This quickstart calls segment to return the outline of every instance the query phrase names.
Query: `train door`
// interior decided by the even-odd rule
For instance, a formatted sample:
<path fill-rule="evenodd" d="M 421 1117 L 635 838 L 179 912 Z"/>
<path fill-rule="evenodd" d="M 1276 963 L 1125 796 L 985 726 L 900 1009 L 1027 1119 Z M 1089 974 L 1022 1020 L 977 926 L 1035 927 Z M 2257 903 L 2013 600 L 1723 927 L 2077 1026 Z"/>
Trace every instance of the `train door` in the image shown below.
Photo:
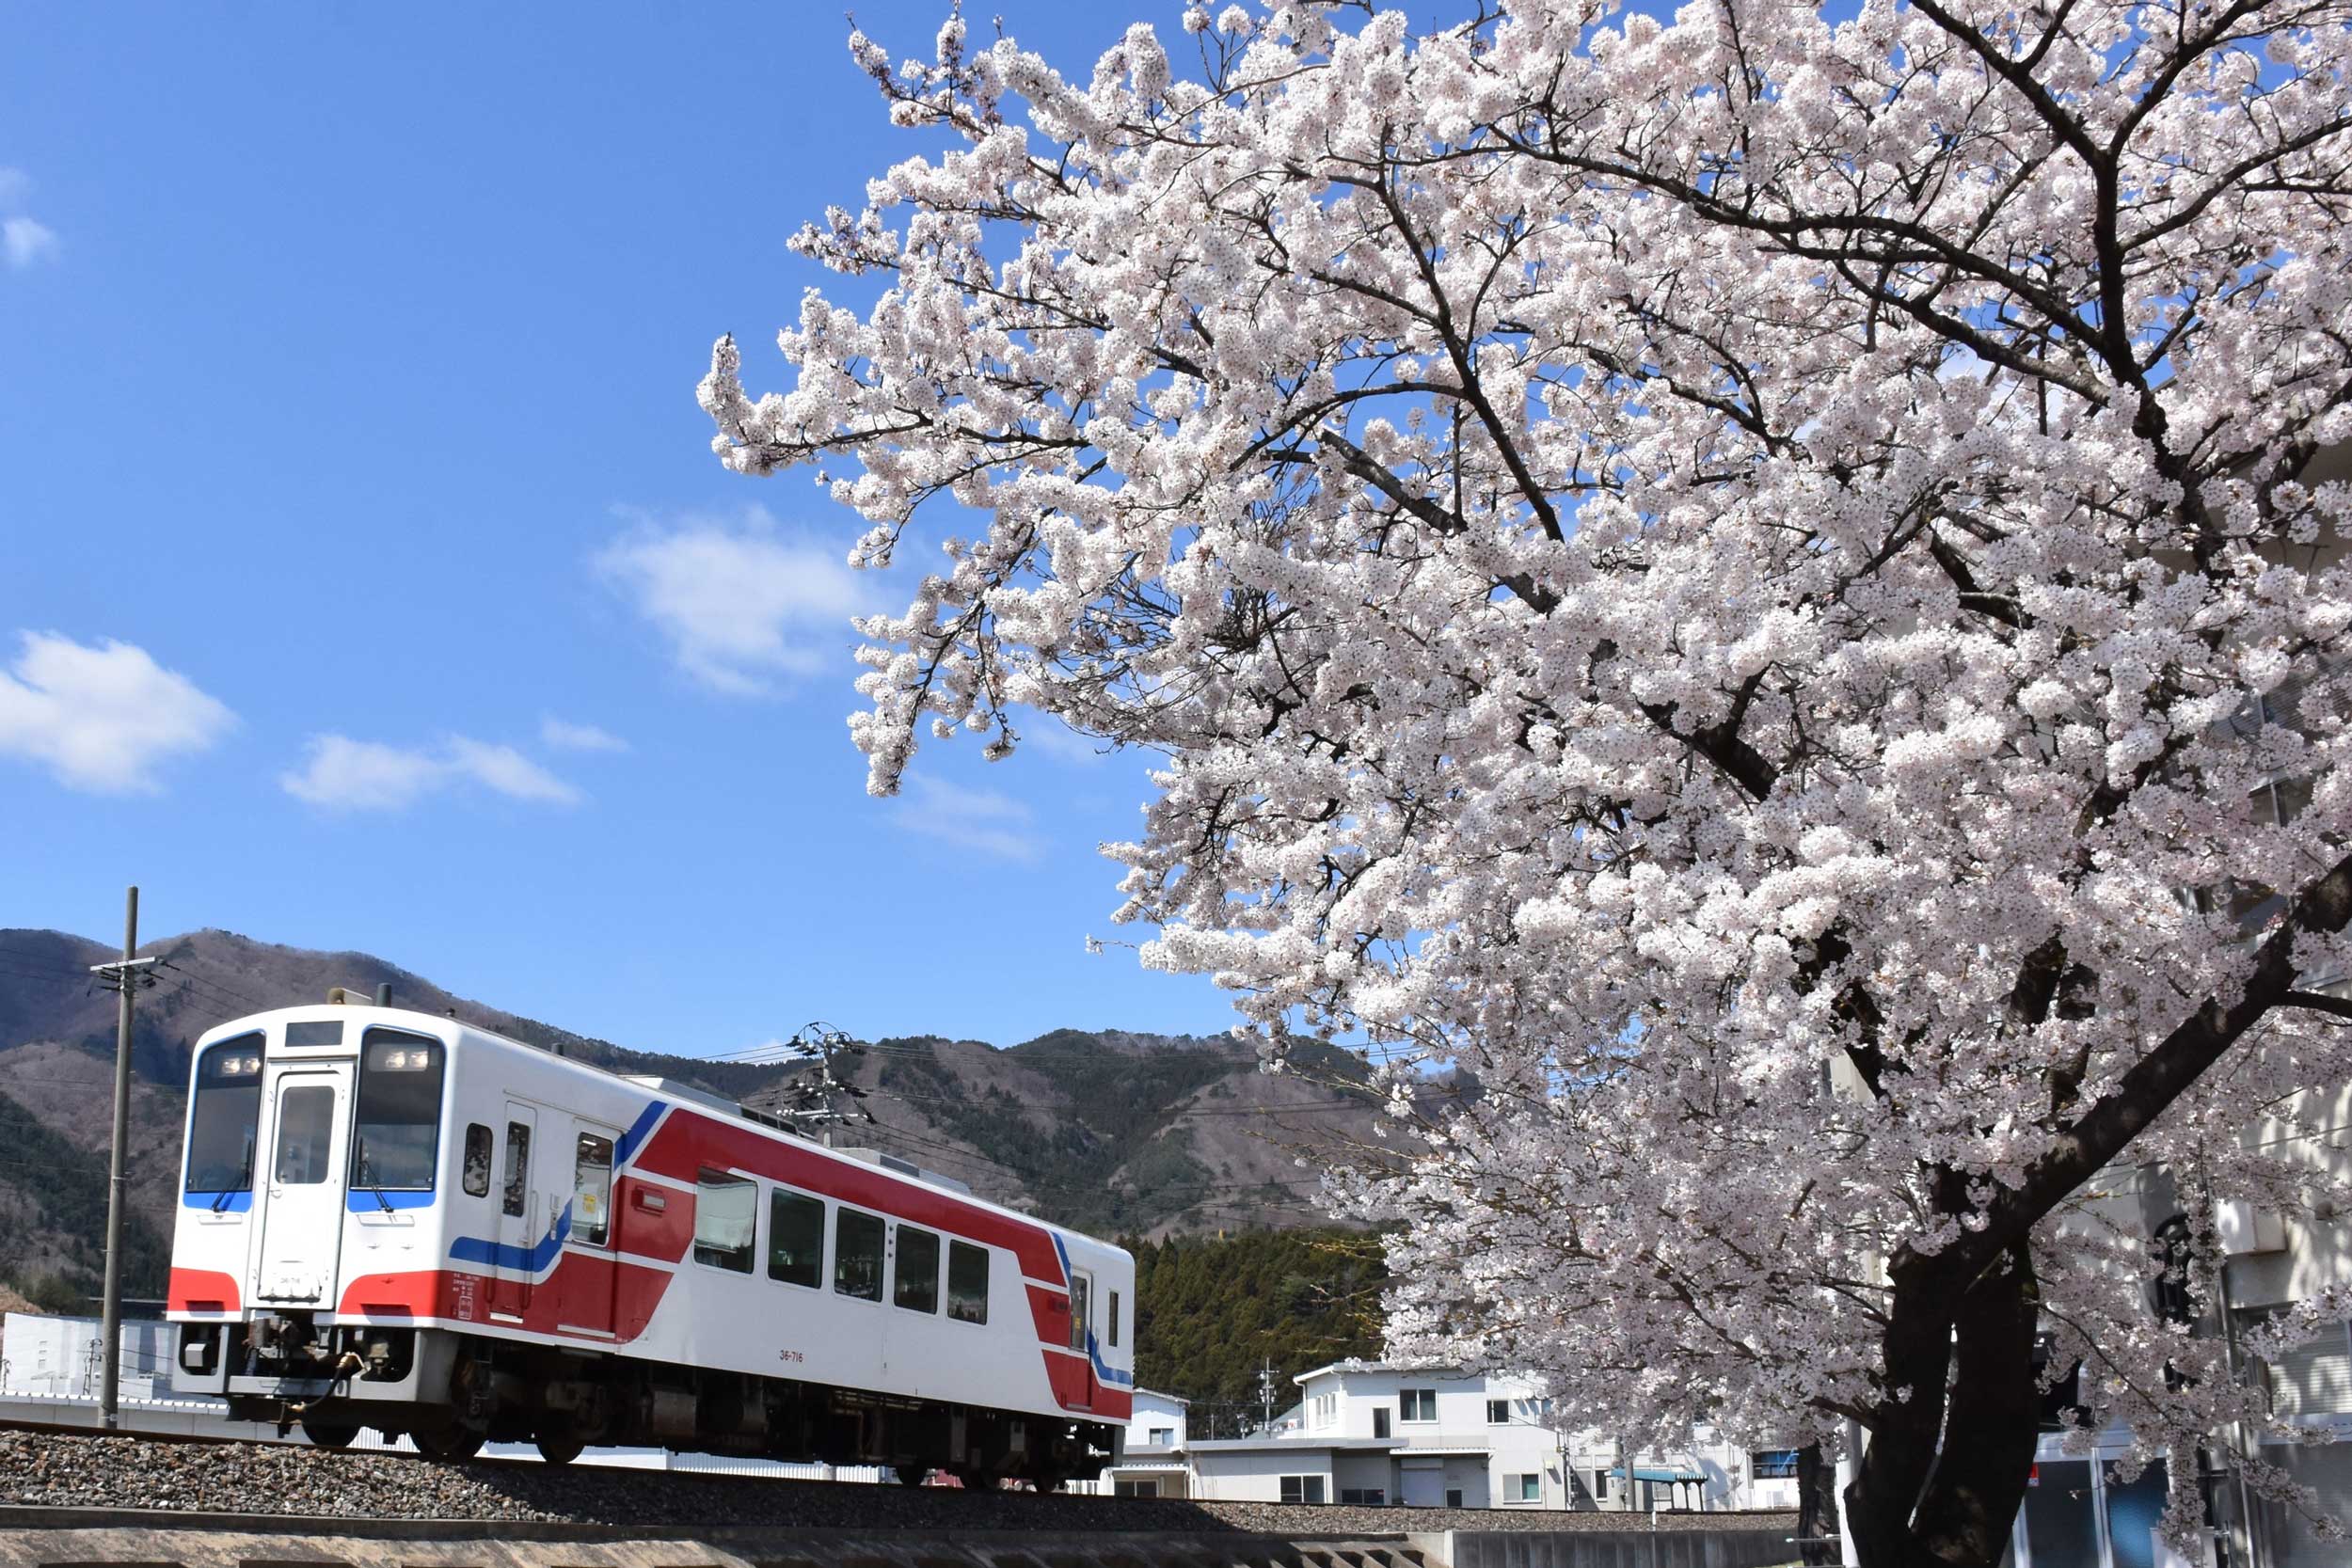
<path fill-rule="evenodd" d="M 328 1298 L 335 1280 L 345 1210 L 344 1141 L 350 1069 L 345 1064 L 281 1070 L 273 1085 L 270 1154 L 254 1296 L 260 1302 L 333 1307 Z"/>
<path fill-rule="evenodd" d="M 536 1109 L 511 1100 L 506 1102 L 501 1195 L 489 1305 L 492 1313 L 516 1318 L 523 1317 L 529 1307 L 535 1278 L 539 1243 L 549 1227 L 532 1179 L 533 1146 L 536 1131 Z"/>
<path fill-rule="evenodd" d="M 1070 1298 L 1071 1349 L 1087 1353 L 1084 1384 L 1086 1393 L 1082 1406 L 1091 1409 L 1096 1389 L 1091 1342 L 1093 1279 L 1090 1272 L 1074 1270 L 1071 1274 Z"/>
<path fill-rule="evenodd" d="M 616 1131 L 580 1122 L 576 1124 L 573 1166 L 572 1220 L 567 1250 L 578 1259 L 566 1274 L 558 1326 L 603 1335 L 612 1333 L 616 1275 L 613 1253 L 612 1201 Z"/>

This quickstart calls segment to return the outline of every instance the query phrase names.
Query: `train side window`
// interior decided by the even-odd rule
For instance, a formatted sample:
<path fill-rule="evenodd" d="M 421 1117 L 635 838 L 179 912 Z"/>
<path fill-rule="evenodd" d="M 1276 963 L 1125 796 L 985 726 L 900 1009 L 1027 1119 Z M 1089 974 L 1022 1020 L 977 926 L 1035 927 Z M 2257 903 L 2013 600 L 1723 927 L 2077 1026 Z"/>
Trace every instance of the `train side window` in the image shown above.
<path fill-rule="evenodd" d="M 739 1273 L 751 1274 L 754 1260 L 757 1185 L 754 1180 L 706 1168 L 698 1174 L 693 1253 L 698 1262 Z"/>
<path fill-rule="evenodd" d="M 503 1214 L 519 1217 L 525 1215 L 528 1195 L 528 1174 L 532 1130 L 527 1124 L 510 1121 L 507 1125 L 507 1150 L 501 1208 Z"/>
<path fill-rule="evenodd" d="M 834 1243 L 834 1290 L 839 1294 L 877 1302 L 882 1300 L 885 1227 L 881 1217 L 844 1206 L 836 1211 Z"/>
<path fill-rule="evenodd" d="M 1120 1341 L 1120 1295 L 1118 1291 L 1108 1292 L 1106 1316 L 1107 1343 L 1116 1348 Z"/>
<path fill-rule="evenodd" d="M 938 1306 L 940 1239 L 936 1233 L 904 1225 L 898 1227 L 893 1297 L 896 1306 L 926 1314 L 935 1313 Z"/>
<path fill-rule="evenodd" d="M 578 1135 L 576 1151 L 573 1238 L 587 1244 L 602 1246 L 607 1242 L 613 1145 L 609 1138 L 584 1132 Z"/>
<path fill-rule="evenodd" d="M 985 1248 L 960 1242 L 950 1242 L 948 1258 L 947 1313 L 952 1320 L 983 1324 L 987 1322 L 989 1274 L 989 1254 Z"/>
<path fill-rule="evenodd" d="M 824 1212 L 823 1200 L 778 1189 L 771 1193 L 768 1274 L 771 1279 L 813 1289 L 821 1285 Z"/>
<path fill-rule="evenodd" d="M 466 1195 L 478 1197 L 487 1195 L 493 1160 L 493 1135 L 489 1128 L 482 1124 L 469 1124 L 466 1132 L 462 1171 L 462 1187 Z"/>

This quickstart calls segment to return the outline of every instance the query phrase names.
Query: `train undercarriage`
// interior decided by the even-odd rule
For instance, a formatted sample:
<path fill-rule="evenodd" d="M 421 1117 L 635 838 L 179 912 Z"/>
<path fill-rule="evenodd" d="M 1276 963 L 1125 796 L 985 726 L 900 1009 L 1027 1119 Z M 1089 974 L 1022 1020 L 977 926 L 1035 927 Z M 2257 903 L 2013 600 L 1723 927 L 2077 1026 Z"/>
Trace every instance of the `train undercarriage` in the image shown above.
<path fill-rule="evenodd" d="M 991 1409 L 782 1378 L 675 1366 L 585 1347 L 548 1346 L 446 1330 L 364 1324 L 319 1325 L 312 1314 L 291 1310 L 238 1323 L 183 1324 L 176 1383 L 226 1396 L 232 1418 L 273 1423 L 284 1433 L 298 1424 L 321 1447 L 342 1447 L 369 1427 L 390 1438 L 406 1434 L 428 1458 L 469 1458 L 486 1442 L 532 1442 L 550 1463 L 568 1463 L 587 1446 L 634 1446 L 892 1469 L 908 1485 L 943 1471 L 971 1488 L 1018 1481 L 1048 1492 L 1072 1480 L 1093 1479 L 1115 1458 L 1120 1428 L 1106 1423 Z"/>

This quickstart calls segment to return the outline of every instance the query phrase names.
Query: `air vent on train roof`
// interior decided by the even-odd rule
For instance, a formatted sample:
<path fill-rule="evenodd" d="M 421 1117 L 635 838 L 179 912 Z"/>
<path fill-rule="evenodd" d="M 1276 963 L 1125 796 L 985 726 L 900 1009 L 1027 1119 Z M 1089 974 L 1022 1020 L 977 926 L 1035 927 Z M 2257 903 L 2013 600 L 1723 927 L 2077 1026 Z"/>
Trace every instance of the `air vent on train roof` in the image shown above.
<path fill-rule="evenodd" d="M 623 1079 L 666 1100 L 690 1102 L 720 1114 L 739 1117 L 791 1134 L 801 1135 L 799 1129 L 772 1115 L 738 1102 L 698 1086 L 654 1075 L 622 1074 Z"/>
<path fill-rule="evenodd" d="M 868 1148 L 835 1148 L 833 1152 L 878 1165 L 888 1170 L 948 1190 L 969 1196 L 973 1190 L 966 1182 L 919 1166 L 904 1158 Z"/>

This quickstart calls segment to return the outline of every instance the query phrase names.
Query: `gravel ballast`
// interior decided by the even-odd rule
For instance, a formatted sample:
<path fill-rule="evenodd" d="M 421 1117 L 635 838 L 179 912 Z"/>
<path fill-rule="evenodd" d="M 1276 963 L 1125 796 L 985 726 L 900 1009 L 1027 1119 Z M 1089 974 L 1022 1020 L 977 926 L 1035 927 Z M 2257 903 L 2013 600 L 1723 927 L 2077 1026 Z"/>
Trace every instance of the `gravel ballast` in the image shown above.
<path fill-rule="evenodd" d="M 623 1469 L 583 1465 L 558 1470 L 529 1463 L 441 1464 L 379 1452 L 327 1452 L 294 1445 L 157 1441 L 0 1431 L 0 1503 L 56 1507 L 167 1510 L 319 1517 L 564 1522 L 630 1527 L 755 1526 L 803 1528 L 1193 1533 L 1230 1531 L 1282 1536 L 1354 1536 L 1448 1530 L 1646 1529 L 1649 1520 L 1618 1513 L 1295 1505 L 1000 1493 Z M 1659 1529 L 1793 1526 L 1790 1514 L 1715 1513 L 1657 1516 Z"/>

